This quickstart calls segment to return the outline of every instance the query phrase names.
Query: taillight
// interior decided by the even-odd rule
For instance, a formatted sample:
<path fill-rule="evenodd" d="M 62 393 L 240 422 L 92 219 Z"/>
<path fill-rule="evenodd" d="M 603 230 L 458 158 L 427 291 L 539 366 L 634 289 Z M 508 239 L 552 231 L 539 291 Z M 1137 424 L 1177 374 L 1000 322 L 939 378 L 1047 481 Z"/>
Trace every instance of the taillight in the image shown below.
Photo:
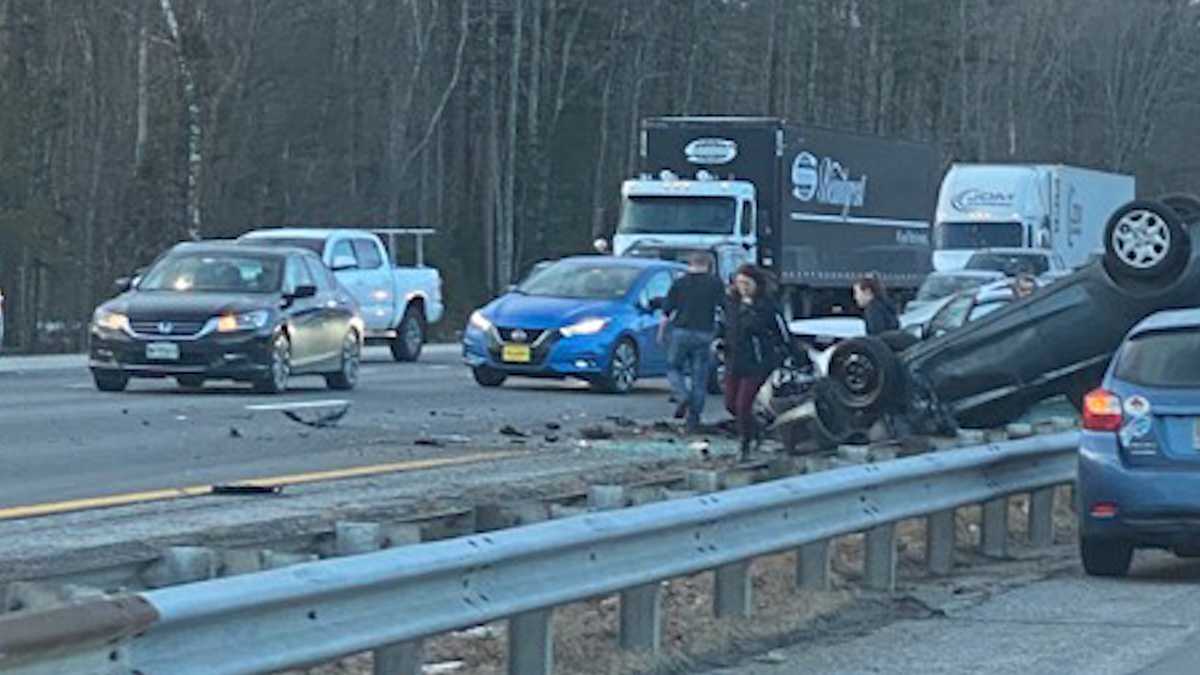
<path fill-rule="evenodd" d="M 1116 503 L 1112 502 L 1096 502 L 1091 507 L 1089 512 L 1093 518 L 1108 519 L 1114 518 L 1118 513 L 1118 507 Z"/>
<path fill-rule="evenodd" d="M 1122 405 L 1121 399 L 1116 395 L 1104 389 L 1095 389 L 1085 396 L 1083 408 L 1083 428 L 1092 431 L 1106 431 L 1111 432 L 1119 430 L 1123 422 Z"/>

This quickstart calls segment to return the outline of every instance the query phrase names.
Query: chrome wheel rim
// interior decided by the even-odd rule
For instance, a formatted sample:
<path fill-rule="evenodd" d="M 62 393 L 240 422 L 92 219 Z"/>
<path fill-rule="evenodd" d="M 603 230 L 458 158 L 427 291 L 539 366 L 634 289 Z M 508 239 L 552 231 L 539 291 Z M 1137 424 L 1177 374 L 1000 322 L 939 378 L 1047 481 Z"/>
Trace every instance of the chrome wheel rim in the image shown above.
<path fill-rule="evenodd" d="M 403 327 L 403 334 L 402 338 L 409 354 L 414 354 L 421 346 L 423 339 L 420 323 L 418 320 L 410 318 Z"/>
<path fill-rule="evenodd" d="M 1122 262 L 1136 269 L 1149 269 L 1161 263 L 1167 256 L 1170 250 L 1171 242 L 1170 228 L 1162 217 L 1153 211 L 1137 209 L 1123 215 L 1114 228 L 1111 241 L 1113 249 Z"/>
<path fill-rule="evenodd" d="M 627 391 L 631 389 L 636 379 L 637 371 L 637 354 L 633 347 L 627 342 L 621 342 L 614 353 L 611 369 L 612 379 L 618 391 Z"/>

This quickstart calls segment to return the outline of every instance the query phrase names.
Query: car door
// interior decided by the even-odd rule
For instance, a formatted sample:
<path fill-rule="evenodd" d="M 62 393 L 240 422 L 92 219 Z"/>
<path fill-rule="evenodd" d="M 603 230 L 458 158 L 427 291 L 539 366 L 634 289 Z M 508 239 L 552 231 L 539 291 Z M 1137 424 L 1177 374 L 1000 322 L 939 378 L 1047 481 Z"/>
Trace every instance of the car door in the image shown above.
<path fill-rule="evenodd" d="M 373 239 L 365 237 L 356 237 L 350 240 L 359 265 L 357 279 L 361 289 L 360 305 L 369 329 L 373 331 L 381 331 L 393 328 L 394 285 L 390 269 L 385 263 L 378 243 Z"/>
<path fill-rule="evenodd" d="M 371 321 L 372 314 L 370 310 L 371 302 L 371 286 L 367 277 L 361 269 L 361 264 L 350 238 L 340 238 L 332 241 L 332 248 L 328 258 L 330 267 L 341 285 L 351 294 L 361 311 L 368 330 L 377 330 L 376 326 Z"/>
<path fill-rule="evenodd" d="M 319 314 L 320 350 L 323 356 L 323 360 L 327 359 L 332 367 L 340 366 L 340 353 L 343 340 L 349 329 L 351 319 L 354 314 L 354 301 L 325 267 L 315 256 L 306 256 L 302 259 L 306 264 L 317 288 L 316 300 L 320 310 Z"/>
<path fill-rule="evenodd" d="M 316 283 L 300 256 L 288 255 L 286 262 L 284 290 L 285 296 L 285 306 L 284 310 L 287 315 L 291 344 L 291 359 L 293 371 L 308 371 L 321 359 L 326 349 L 323 343 L 324 337 L 321 333 L 322 322 L 321 318 L 322 308 L 317 296 L 306 298 L 293 298 L 292 295 L 302 286 L 316 286 Z"/>
<path fill-rule="evenodd" d="M 657 375 L 665 372 L 667 364 L 667 351 L 665 342 L 658 340 L 659 328 L 664 315 L 662 311 L 658 309 L 647 311 L 653 300 L 665 298 L 673 282 L 673 278 L 670 270 L 656 270 L 649 275 L 638 296 L 638 308 L 635 320 L 643 371 L 644 375 Z"/>

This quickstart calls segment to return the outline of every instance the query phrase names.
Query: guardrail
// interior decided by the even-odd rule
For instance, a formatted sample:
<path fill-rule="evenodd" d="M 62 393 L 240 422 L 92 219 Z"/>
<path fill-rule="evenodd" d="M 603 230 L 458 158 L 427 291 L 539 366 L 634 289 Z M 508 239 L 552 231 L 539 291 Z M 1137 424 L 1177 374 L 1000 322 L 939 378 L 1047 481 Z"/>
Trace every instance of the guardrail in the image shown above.
<path fill-rule="evenodd" d="M 624 648 L 657 650 L 661 633 L 661 581 L 715 569 L 714 610 L 718 616 L 748 616 L 750 611 L 750 562 L 757 557 L 799 548 L 798 575 L 803 586 L 825 585 L 830 538 L 866 531 L 865 585 L 878 591 L 894 588 L 896 571 L 895 525 L 898 521 L 927 516 L 927 557 L 931 572 L 948 573 L 954 556 L 954 509 L 983 502 L 982 546 L 985 554 L 1003 555 L 1007 540 L 1007 497 L 1031 492 L 1030 533 L 1035 546 L 1053 542 L 1053 487 L 1074 481 L 1077 433 L 1069 432 L 834 470 L 689 498 L 585 515 L 494 532 L 139 593 L 52 610 L 0 616 L 0 671 L 7 673 L 184 674 L 258 673 L 319 663 L 361 651 L 375 650 L 376 673 L 419 673 L 422 638 L 508 618 L 509 673 L 531 675 L 553 672 L 552 619 L 554 607 L 614 593 L 621 594 L 620 644 Z"/>

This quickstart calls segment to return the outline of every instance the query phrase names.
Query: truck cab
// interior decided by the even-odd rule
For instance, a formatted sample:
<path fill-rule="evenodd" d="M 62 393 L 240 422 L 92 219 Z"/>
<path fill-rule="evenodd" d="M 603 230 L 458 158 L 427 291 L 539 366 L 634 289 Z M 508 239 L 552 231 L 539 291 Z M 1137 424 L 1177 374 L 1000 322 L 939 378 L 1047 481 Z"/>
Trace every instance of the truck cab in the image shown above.
<path fill-rule="evenodd" d="M 635 248 L 710 250 L 717 256 L 717 270 L 733 270 L 743 263 L 756 261 L 758 254 L 757 204 L 754 185 L 748 181 L 720 180 L 701 169 L 695 179 L 684 179 L 665 169 L 656 177 L 644 173 L 639 179 L 625 181 L 622 186 L 621 216 L 613 241 L 613 254 L 625 255 Z"/>
<path fill-rule="evenodd" d="M 956 166 L 947 172 L 939 193 L 934 238 L 933 267 L 938 271 L 962 269 L 975 252 L 982 249 L 1003 248 L 1049 248 L 1048 210 L 1043 206 L 1035 170 L 1026 166 Z"/>

